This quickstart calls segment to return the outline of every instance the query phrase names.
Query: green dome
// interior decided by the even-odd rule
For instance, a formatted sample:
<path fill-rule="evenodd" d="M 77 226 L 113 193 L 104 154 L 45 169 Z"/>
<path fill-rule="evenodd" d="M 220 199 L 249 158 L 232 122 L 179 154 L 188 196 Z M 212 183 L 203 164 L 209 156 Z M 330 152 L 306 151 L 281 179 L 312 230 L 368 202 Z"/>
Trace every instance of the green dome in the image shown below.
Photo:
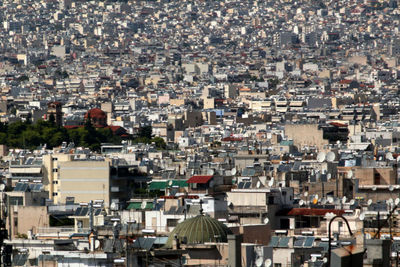
<path fill-rule="evenodd" d="M 199 215 L 188 219 L 180 223 L 176 227 L 171 233 L 168 238 L 166 245 L 166 247 L 171 248 L 175 235 L 181 243 L 192 244 L 199 244 L 207 242 L 227 242 L 227 235 L 232 233 L 228 227 L 222 223 L 215 219 L 208 216 L 203 215 Z"/>

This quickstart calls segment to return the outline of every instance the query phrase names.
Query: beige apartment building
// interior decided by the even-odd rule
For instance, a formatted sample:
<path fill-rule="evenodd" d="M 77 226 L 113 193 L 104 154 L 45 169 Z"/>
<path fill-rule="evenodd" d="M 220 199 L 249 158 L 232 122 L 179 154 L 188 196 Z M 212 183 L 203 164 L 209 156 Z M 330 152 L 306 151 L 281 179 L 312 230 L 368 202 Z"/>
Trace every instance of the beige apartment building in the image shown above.
<path fill-rule="evenodd" d="M 48 190 L 50 198 L 57 204 L 60 203 L 65 203 L 67 197 L 73 197 L 76 202 L 87 202 L 98 199 L 104 200 L 105 207 L 108 207 L 110 202 L 110 162 L 106 160 L 99 161 L 95 160 L 83 160 L 75 159 L 74 155 L 66 154 L 45 155 L 43 161 L 45 168 L 46 190 Z"/>

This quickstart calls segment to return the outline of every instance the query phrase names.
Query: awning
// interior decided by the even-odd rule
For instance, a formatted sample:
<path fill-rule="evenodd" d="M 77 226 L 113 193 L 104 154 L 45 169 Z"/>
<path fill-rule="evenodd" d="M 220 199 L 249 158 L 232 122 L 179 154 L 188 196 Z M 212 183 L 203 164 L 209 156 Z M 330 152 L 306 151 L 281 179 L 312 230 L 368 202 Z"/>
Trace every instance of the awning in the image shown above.
<path fill-rule="evenodd" d="M 138 237 L 133 244 L 133 248 L 137 248 L 141 249 L 150 250 L 155 242 L 156 238 L 154 237 L 147 238 L 143 237 Z"/>
<path fill-rule="evenodd" d="M 183 187 L 187 187 L 187 185 L 186 180 L 171 180 L 172 182 L 172 187 L 175 186 L 177 186 L 181 188 Z"/>
<path fill-rule="evenodd" d="M 142 210 L 142 202 L 133 202 L 129 204 L 127 208 L 129 210 L 133 209 L 136 210 Z M 152 210 L 154 205 L 153 204 L 152 202 L 146 202 L 146 205 L 144 209 L 148 210 Z"/>
<path fill-rule="evenodd" d="M 167 186 L 167 181 L 152 181 L 149 186 L 149 190 L 165 190 L 165 189 Z"/>
<path fill-rule="evenodd" d="M 205 184 L 209 182 L 213 177 L 212 175 L 208 176 L 204 176 L 196 175 L 197 176 L 192 176 L 188 181 L 187 179 L 186 183 L 192 183 L 201 184 Z"/>

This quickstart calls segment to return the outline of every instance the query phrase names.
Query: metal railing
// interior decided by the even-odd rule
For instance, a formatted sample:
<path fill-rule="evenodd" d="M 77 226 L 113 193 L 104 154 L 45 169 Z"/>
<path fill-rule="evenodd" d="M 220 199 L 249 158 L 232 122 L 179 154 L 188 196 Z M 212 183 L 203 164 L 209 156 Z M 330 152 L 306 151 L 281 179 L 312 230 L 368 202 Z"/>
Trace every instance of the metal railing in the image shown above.
<path fill-rule="evenodd" d="M 78 228 L 76 232 L 74 227 L 39 227 L 37 233 L 40 234 L 47 234 L 66 233 L 87 233 L 89 230 L 89 228 Z"/>

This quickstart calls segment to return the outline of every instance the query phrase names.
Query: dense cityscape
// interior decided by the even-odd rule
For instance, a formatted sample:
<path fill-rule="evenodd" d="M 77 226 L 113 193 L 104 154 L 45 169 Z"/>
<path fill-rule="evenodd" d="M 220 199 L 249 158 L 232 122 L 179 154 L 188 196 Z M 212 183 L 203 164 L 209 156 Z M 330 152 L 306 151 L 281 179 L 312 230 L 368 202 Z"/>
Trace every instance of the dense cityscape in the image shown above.
<path fill-rule="evenodd" d="M 77 267 L 101 266 L 108 267 L 132 266 L 161 267 L 183 266 L 274 267 L 399 266 L 400 236 L 400 90 L 400 3 L 396 0 L 309 1 L 169 0 L 138 1 L 124 0 L 60 1 L 4 0 L 0 5 L 0 266 Z"/>

